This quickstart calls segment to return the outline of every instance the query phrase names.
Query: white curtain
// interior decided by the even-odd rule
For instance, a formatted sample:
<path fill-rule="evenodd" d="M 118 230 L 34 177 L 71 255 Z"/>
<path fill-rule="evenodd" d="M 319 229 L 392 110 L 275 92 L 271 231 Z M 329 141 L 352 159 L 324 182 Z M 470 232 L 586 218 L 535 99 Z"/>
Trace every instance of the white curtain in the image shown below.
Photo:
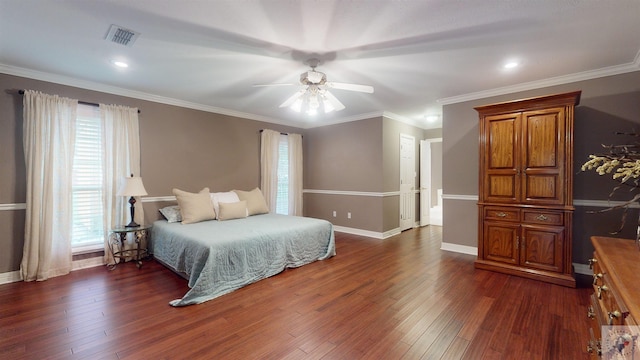
<path fill-rule="evenodd" d="M 303 161 L 302 138 L 301 134 L 289 134 L 288 137 L 289 171 L 289 207 L 288 205 L 289 215 L 303 216 L 302 202 L 303 194 Z"/>
<path fill-rule="evenodd" d="M 26 212 L 24 245 L 20 271 L 23 281 L 44 280 L 52 277 L 69 273 L 72 261 L 71 242 L 72 214 L 72 174 L 75 138 L 75 125 L 78 100 L 26 90 L 23 99 L 23 140 L 26 169 Z"/>
<path fill-rule="evenodd" d="M 140 148 L 138 114 L 138 109 L 115 105 L 108 105 L 100 104 L 100 111 L 103 129 L 104 146 L 103 151 L 104 167 L 103 171 L 104 181 L 103 199 L 105 206 L 104 218 L 105 234 L 105 255 L 104 259 L 106 264 L 114 264 L 114 260 L 108 244 L 110 234 L 109 230 L 116 226 L 127 224 L 129 213 L 128 197 L 116 196 L 117 190 L 123 178 L 133 175 L 140 176 Z M 140 224 L 144 224 L 144 214 L 141 200 L 137 199 L 135 206 L 135 221 Z"/>
<path fill-rule="evenodd" d="M 276 131 L 266 129 L 262 131 L 261 140 L 261 190 L 271 213 L 276 213 L 276 207 L 277 189 L 278 181 L 277 176 L 278 162 L 279 154 L 278 156 L 280 133 Z"/>
<path fill-rule="evenodd" d="M 302 136 L 299 134 L 289 134 L 283 137 L 279 132 L 271 130 L 263 130 L 261 138 L 261 189 L 271 213 L 276 213 L 277 205 L 279 150 L 281 138 L 286 140 L 288 161 L 288 189 L 287 193 L 288 197 L 288 214 L 293 215 L 302 216 L 303 168 Z"/>

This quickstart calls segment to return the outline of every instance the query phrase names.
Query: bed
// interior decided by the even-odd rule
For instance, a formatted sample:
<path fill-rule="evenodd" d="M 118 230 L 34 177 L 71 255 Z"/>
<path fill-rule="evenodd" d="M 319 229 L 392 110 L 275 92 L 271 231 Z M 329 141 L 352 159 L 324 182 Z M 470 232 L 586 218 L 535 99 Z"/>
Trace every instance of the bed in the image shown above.
<path fill-rule="evenodd" d="M 186 278 L 190 289 L 182 298 L 169 301 L 171 306 L 183 306 L 201 303 L 228 293 L 247 285 L 282 272 L 286 268 L 294 268 L 319 260 L 328 259 L 336 254 L 333 226 L 330 222 L 320 219 L 272 214 L 261 214 L 225 221 L 211 220 L 188 224 L 163 220 L 155 221 L 151 232 L 151 246 L 154 257 L 163 264 Z"/>

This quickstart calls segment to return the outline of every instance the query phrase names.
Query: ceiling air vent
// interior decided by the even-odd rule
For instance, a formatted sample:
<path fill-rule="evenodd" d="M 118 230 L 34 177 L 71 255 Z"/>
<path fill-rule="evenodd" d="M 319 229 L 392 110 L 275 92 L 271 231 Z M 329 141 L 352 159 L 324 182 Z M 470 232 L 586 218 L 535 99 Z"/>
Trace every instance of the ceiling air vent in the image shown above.
<path fill-rule="evenodd" d="M 123 45 L 131 47 L 135 41 L 140 34 L 136 32 L 117 25 L 111 25 L 111 26 L 106 37 L 107 40 Z"/>

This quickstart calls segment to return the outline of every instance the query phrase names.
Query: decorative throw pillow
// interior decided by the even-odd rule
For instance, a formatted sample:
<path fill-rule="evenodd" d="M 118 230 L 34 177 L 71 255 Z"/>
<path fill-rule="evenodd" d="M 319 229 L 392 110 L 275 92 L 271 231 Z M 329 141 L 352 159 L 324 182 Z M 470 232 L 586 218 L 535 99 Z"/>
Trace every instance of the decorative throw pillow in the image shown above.
<path fill-rule="evenodd" d="M 209 188 L 205 188 L 198 193 L 191 193 L 174 188 L 173 193 L 176 197 L 179 206 L 182 219 L 182 224 L 196 223 L 202 221 L 215 219 L 215 214 L 209 193 Z"/>
<path fill-rule="evenodd" d="M 182 219 L 179 206 L 175 205 L 171 206 L 169 206 L 159 209 L 159 212 L 166 218 L 167 222 L 171 223 L 176 222 L 180 222 L 183 220 Z"/>
<path fill-rule="evenodd" d="M 247 202 L 245 200 L 236 202 L 230 203 L 219 202 L 219 212 L 217 213 L 217 217 L 219 221 L 229 220 L 234 219 L 244 218 L 248 216 L 247 206 Z"/>
<path fill-rule="evenodd" d="M 217 217 L 219 213 L 219 204 L 220 202 L 231 203 L 240 201 L 240 200 L 237 194 L 231 191 L 229 192 L 223 192 L 211 193 L 210 195 L 216 215 Z"/>
<path fill-rule="evenodd" d="M 264 196 L 259 188 L 255 188 L 254 190 L 248 191 L 233 190 L 238 196 L 240 200 L 247 200 L 247 207 L 249 215 L 255 215 L 260 214 L 269 213 L 269 209 L 266 203 Z"/>

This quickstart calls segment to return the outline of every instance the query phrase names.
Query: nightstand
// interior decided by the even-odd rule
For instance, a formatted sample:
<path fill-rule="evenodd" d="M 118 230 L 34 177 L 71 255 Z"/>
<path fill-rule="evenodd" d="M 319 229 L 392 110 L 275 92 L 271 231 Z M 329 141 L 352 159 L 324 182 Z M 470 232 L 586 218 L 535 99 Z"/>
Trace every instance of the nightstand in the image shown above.
<path fill-rule="evenodd" d="M 142 259 L 148 255 L 148 251 L 147 247 L 150 235 L 150 230 L 152 226 L 143 224 L 135 227 L 128 227 L 121 225 L 115 227 L 111 229 L 111 233 L 109 237 L 109 247 L 114 259 L 114 264 L 108 265 L 109 269 L 112 270 L 117 266 L 116 258 L 124 263 L 128 258 L 136 261 L 137 268 L 142 268 Z M 135 248 L 126 248 L 127 238 L 127 234 L 132 234 L 135 244 Z"/>

